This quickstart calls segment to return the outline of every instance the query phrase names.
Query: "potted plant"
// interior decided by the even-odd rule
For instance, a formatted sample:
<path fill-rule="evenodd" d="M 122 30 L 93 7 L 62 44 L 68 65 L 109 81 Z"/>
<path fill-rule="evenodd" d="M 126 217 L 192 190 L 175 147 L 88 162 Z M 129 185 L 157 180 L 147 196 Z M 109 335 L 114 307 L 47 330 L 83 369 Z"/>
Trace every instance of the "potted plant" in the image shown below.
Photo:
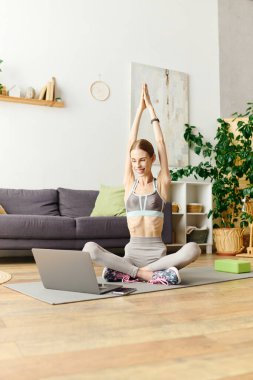
<path fill-rule="evenodd" d="M 236 130 L 234 134 L 231 130 L 230 125 L 225 119 L 217 119 L 219 124 L 213 144 L 205 141 L 203 135 L 199 132 L 195 126 L 186 125 L 184 137 L 190 147 L 197 155 L 202 155 L 203 159 L 197 166 L 189 165 L 183 168 L 171 170 L 172 180 L 176 181 L 184 177 L 194 176 L 196 178 L 207 179 L 212 182 L 213 208 L 208 212 L 208 217 L 213 216 L 214 224 L 214 238 L 218 253 L 227 254 L 236 254 L 243 249 L 242 238 L 243 230 L 253 219 L 252 215 L 245 211 L 244 203 L 247 198 L 253 197 L 253 146 L 252 142 L 253 130 L 253 103 L 248 103 L 248 107 L 244 114 L 233 114 L 236 125 Z M 240 186 L 241 179 L 244 179 L 244 186 Z M 232 246 L 231 242 L 236 242 L 235 247 Z"/>

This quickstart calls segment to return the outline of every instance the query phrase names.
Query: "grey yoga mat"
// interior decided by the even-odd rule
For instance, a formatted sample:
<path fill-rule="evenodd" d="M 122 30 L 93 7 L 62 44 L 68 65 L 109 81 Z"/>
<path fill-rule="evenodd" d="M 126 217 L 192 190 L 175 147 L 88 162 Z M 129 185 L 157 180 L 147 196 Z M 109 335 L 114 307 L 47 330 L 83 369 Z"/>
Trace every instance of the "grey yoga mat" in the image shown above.
<path fill-rule="evenodd" d="M 213 267 L 192 267 L 180 270 L 180 274 L 182 281 L 180 285 L 167 286 L 163 285 L 153 285 L 143 282 L 127 283 L 121 284 L 125 287 L 133 287 L 138 290 L 128 296 L 149 292 L 172 290 L 188 287 L 196 286 L 214 283 L 236 280 L 248 278 L 253 278 L 253 272 L 237 274 L 222 272 L 218 272 L 213 269 Z M 53 305 L 92 300 L 97 300 L 114 297 L 118 297 L 120 296 L 110 293 L 102 295 L 97 295 L 85 293 L 80 293 L 64 291 L 44 289 L 42 282 L 36 282 L 10 283 L 4 286 L 8 288 L 19 292 L 23 294 Z M 98 276 L 98 282 L 103 282 L 102 278 Z"/>

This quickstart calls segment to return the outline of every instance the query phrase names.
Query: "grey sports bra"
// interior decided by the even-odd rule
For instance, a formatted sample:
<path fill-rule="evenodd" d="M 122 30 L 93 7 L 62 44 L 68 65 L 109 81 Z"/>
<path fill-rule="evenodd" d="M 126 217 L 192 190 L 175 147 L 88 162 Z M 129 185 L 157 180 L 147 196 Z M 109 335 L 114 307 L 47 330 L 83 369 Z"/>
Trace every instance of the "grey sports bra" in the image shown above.
<path fill-rule="evenodd" d="M 135 190 L 138 183 L 138 179 L 134 181 L 130 194 L 126 202 L 126 214 L 129 218 L 129 216 L 152 216 L 165 217 L 163 212 L 165 203 L 158 192 L 157 187 L 157 181 L 154 177 L 153 182 L 154 191 L 150 194 L 144 195 L 135 194 Z"/>

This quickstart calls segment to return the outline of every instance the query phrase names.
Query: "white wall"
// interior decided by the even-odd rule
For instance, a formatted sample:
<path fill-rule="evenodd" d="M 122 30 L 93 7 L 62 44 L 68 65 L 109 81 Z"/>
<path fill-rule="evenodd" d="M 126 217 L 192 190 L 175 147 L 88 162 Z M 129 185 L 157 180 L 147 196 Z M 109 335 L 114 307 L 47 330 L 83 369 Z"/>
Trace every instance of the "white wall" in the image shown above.
<path fill-rule="evenodd" d="M 253 1 L 245 0 L 220 0 L 218 4 L 219 12 L 219 34 L 220 56 L 220 81 L 221 117 L 230 117 L 235 112 L 244 113 L 247 107 L 247 102 L 253 102 L 252 90 L 253 76 L 252 64 L 253 60 L 252 44 L 253 28 Z"/>
<path fill-rule="evenodd" d="M 0 45 L 0 58 L 4 60 L 0 81 L 10 87 L 15 84 L 24 89 L 31 85 L 38 91 L 52 76 L 56 77 L 60 95 L 67 105 L 62 109 L 0 102 L 0 187 L 33 188 L 52 188 L 60 186 L 75 188 L 99 188 L 100 183 L 116 185 L 122 182 L 126 142 L 129 130 L 130 108 L 130 67 L 132 61 L 187 72 L 190 77 L 190 122 L 198 126 L 207 139 L 214 136 L 219 109 L 218 27 L 217 1 L 210 0 L 24 0 L 1 0 Z M 100 75 L 111 87 L 111 96 L 107 102 L 96 102 L 89 94 L 89 86 Z"/>

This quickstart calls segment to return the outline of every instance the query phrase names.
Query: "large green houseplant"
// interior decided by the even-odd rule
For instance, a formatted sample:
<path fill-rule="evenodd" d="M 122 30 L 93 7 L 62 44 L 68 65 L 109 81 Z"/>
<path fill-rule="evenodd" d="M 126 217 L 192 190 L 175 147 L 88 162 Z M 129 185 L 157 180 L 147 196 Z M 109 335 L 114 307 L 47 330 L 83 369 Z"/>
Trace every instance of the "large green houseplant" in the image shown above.
<path fill-rule="evenodd" d="M 205 141 L 203 135 L 199 132 L 195 126 L 186 125 L 184 136 L 190 148 L 198 155 L 202 155 L 203 160 L 197 165 L 189 165 L 183 168 L 171 170 L 172 180 L 176 181 L 185 177 L 193 176 L 197 179 L 207 179 L 212 182 L 213 208 L 209 212 L 208 216 L 213 216 L 214 224 L 214 228 L 238 228 L 238 224 L 242 228 L 247 226 L 253 219 L 251 215 L 244 211 L 243 204 L 246 197 L 253 198 L 253 151 L 252 147 L 253 125 L 253 103 L 248 103 L 248 107 L 244 114 L 234 113 L 235 120 L 238 120 L 235 133 L 231 131 L 230 124 L 223 119 L 218 119 L 219 126 L 213 143 Z M 240 181 L 243 177 L 246 182 L 245 188 L 240 187 Z"/>

